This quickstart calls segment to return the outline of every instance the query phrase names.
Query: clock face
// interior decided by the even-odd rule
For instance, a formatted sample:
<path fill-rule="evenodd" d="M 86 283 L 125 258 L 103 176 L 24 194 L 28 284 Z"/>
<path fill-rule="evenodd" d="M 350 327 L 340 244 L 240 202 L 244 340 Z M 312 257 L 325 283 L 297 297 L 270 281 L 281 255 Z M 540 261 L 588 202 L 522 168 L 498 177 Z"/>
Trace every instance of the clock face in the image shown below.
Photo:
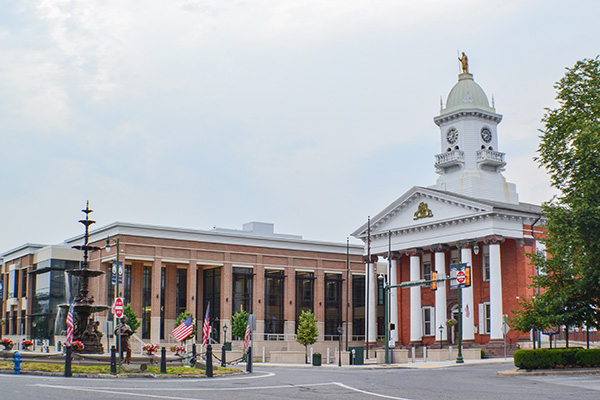
<path fill-rule="evenodd" d="M 449 144 L 454 145 L 458 140 L 458 138 L 459 134 L 457 129 L 453 127 L 447 130 L 447 140 Z"/>
<path fill-rule="evenodd" d="M 483 127 L 481 130 L 481 136 L 482 140 L 486 143 L 490 143 L 492 139 L 492 134 L 491 130 L 487 127 Z"/>

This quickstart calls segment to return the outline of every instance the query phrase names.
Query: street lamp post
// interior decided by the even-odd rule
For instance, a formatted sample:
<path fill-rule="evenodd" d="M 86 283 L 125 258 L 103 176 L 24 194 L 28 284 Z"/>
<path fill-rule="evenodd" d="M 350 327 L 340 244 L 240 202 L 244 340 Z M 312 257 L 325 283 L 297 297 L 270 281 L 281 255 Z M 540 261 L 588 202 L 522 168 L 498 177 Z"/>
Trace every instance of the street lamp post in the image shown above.
<path fill-rule="evenodd" d="M 444 328 L 442 324 L 440 324 L 439 328 L 438 328 L 440 332 L 440 350 L 442 349 L 443 345 L 443 332 Z"/>
<path fill-rule="evenodd" d="M 389 308 L 388 300 L 389 286 L 385 276 L 386 275 L 380 274 L 379 277 L 383 282 L 384 292 L 384 316 L 385 322 L 384 320 L 385 342 L 385 363 L 388 364 L 390 363 L 390 359 L 389 354 L 390 354 L 389 341 L 389 334 L 390 336 L 389 327 L 389 317 L 388 306 Z"/>
<path fill-rule="evenodd" d="M 341 367 L 342 365 L 342 353 L 341 355 L 342 347 L 342 340 L 343 328 L 342 326 L 338 326 L 337 330 L 339 335 L 339 343 L 338 362 L 338 366 Z"/>
<path fill-rule="evenodd" d="M 113 304 L 119 296 L 120 284 L 120 242 L 119 238 L 115 238 L 107 237 L 106 242 L 105 248 L 108 254 L 111 250 L 111 240 L 116 246 L 116 275 L 115 279 L 116 283 L 115 294 L 115 299 L 113 299 Z M 117 330 L 117 345 L 119 357 L 118 370 L 118 374 L 120 371 L 122 360 L 121 337 L 121 331 L 120 327 L 121 321 L 121 317 L 116 319 L 118 329 Z"/>

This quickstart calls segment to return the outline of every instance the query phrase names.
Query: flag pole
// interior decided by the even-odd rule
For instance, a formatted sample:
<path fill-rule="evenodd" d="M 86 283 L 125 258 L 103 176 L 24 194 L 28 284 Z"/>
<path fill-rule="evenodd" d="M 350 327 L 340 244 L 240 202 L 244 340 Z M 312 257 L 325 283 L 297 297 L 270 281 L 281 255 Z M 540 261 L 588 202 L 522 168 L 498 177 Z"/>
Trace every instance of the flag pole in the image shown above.
<path fill-rule="evenodd" d="M 366 285 L 366 320 L 365 329 L 366 351 L 366 355 L 365 359 L 369 359 L 369 327 L 370 323 L 369 316 L 370 306 L 369 308 L 370 298 L 370 273 L 371 253 L 370 220 L 370 216 L 368 216 L 368 236 L 367 240 L 368 246 L 367 262 Z"/>

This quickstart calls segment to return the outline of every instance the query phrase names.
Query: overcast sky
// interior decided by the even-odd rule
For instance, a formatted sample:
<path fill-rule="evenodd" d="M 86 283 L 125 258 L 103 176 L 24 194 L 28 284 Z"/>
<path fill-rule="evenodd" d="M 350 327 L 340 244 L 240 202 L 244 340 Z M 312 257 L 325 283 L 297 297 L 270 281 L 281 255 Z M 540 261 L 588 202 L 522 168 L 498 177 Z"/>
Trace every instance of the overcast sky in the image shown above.
<path fill-rule="evenodd" d="M 499 127 L 499 150 L 507 154 L 506 180 L 516 183 L 521 202 L 542 203 L 553 195 L 546 175 L 534 161 L 544 108 L 556 106 L 554 85 L 577 60 L 595 57 L 600 51 L 600 1 L 353 0 L 85 0 L 4 0 L 0 10 L 0 111 L 2 195 L 0 199 L 0 253 L 26 243 L 54 244 L 82 233 L 81 211 L 89 199 L 97 227 L 117 221 L 199 229 L 218 227 L 239 229 L 247 221 L 274 222 L 276 232 L 301 235 L 307 239 L 344 242 L 350 233 L 413 186 L 435 184 L 434 155 L 440 152 L 440 133 L 433 121 L 460 73 L 456 50 L 467 53 L 472 74 L 504 117 Z"/>

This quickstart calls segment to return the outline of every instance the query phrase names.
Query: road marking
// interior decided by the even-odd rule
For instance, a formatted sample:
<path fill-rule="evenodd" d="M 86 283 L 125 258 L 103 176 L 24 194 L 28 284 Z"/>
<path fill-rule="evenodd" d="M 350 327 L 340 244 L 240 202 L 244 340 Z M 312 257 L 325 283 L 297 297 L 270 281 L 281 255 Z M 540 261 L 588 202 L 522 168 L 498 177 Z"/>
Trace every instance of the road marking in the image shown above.
<path fill-rule="evenodd" d="M 274 385 L 270 386 L 223 388 L 163 388 L 136 388 L 133 390 L 145 391 L 171 391 L 175 390 L 182 391 L 232 391 L 255 390 L 284 389 L 324 386 L 333 385 L 344 389 L 361 393 L 371 396 L 396 400 L 410 400 L 410 399 L 376 393 L 352 387 L 339 382 L 327 382 L 323 383 L 303 384 Z M 79 391 L 100 393 L 117 394 L 121 396 L 130 396 L 160 398 L 174 400 L 204 400 L 199 398 L 179 397 L 174 396 L 156 395 L 145 393 L 123 392 L 123 390 L 132 390 L 131 388 L 108 389 L 102 388 L 94 388 L 78 387 L 59 385 L 47 385 L 41 384 L 36 386 L 58 389 Z"/>
<path fill-rule="evenodd" d="M 346 389 L 369 395 L 377 397 L 379 397 L 397 400 L 411 400 L 406 398 L 398 397 L 387 395 L 380 394 L 352 387 L 339 382 L 334 382 L 332 383 L 340 387 L 346 388 Z"/>

